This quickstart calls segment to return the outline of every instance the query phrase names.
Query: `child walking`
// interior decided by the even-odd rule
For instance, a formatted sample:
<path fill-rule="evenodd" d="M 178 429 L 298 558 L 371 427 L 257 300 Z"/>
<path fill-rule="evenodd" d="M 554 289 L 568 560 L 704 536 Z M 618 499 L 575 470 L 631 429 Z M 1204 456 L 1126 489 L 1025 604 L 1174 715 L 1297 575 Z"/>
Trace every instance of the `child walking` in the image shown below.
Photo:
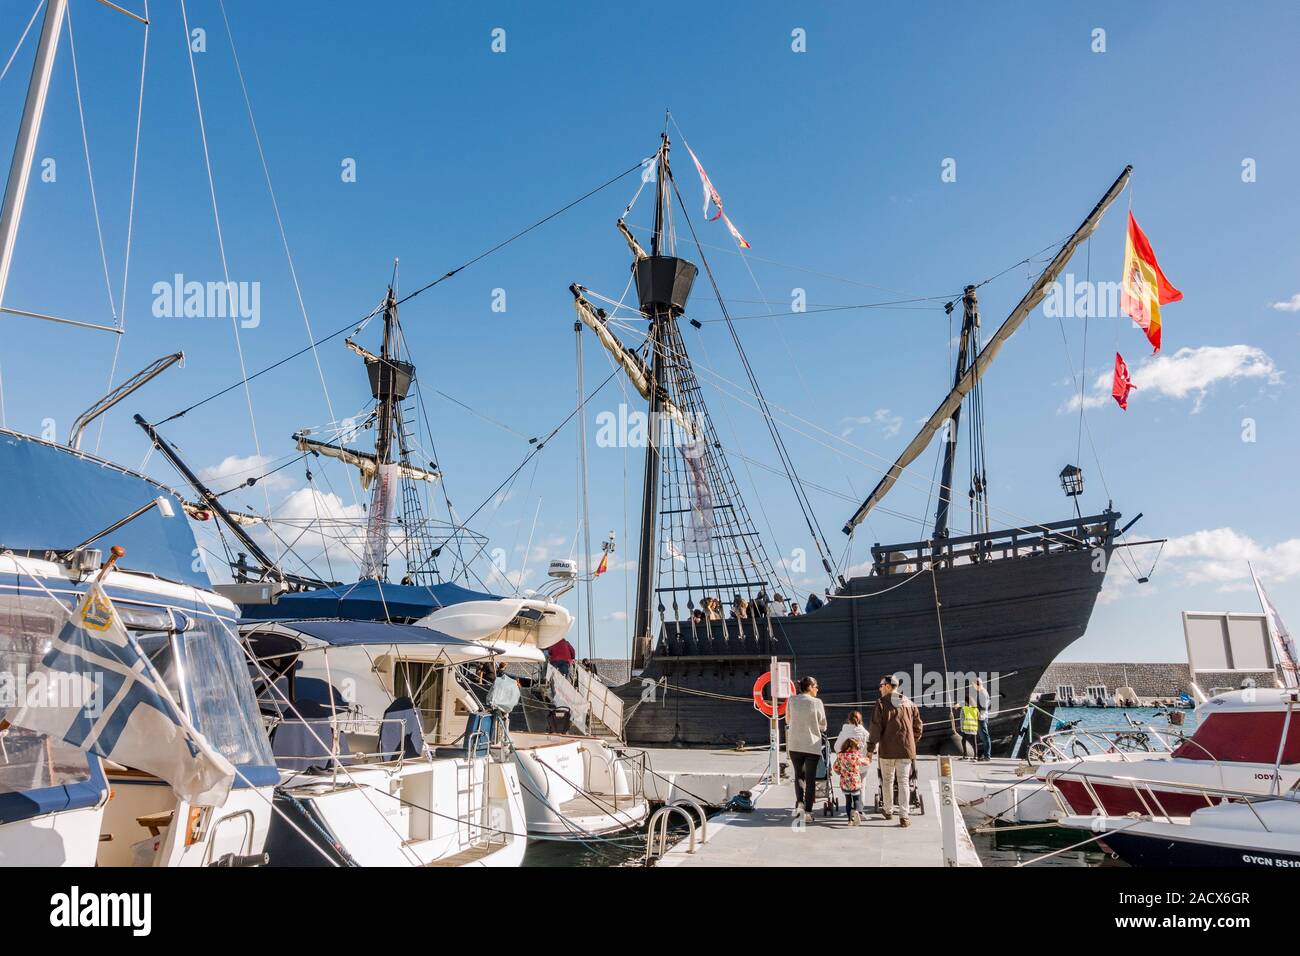
<path fill-rule="evenodd" d="M 845 740 L 833 764 L 833 770 L 839 776 L 841 789 L 844 795 L 847 815 L 852 826 L 860 825 L 861 813 L 863 755 L 856 739 L 850 738 Z"/>

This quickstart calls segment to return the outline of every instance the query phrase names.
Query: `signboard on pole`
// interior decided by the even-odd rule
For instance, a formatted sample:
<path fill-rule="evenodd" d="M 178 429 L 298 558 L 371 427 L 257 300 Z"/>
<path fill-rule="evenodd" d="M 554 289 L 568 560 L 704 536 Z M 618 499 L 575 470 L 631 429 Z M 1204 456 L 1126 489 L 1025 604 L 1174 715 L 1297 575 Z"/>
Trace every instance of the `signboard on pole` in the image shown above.
<path fill-rule="evenodd" d="M 791 676 L 791 664 L 787 662 L 777 662 L 772 670 L 773 678 L 772 685 L 774 689 L 774 695 L 776 699 L 786 699 L 796 695 L 797 691 L 794 689 Z"/>

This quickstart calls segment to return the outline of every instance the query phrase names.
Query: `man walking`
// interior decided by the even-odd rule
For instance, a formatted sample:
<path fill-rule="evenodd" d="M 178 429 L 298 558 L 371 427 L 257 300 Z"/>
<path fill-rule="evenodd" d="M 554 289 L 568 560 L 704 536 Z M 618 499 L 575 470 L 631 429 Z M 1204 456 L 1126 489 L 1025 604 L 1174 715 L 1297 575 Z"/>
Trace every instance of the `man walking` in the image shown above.
<path fill-rule="evenodd" d="M 909 773 L 924 726 L 917 706 L 897 690 L 898 680 L 894 675 L 885 675 L 880 682 L 880 699 L 875 703 L 869 727 L 867 750 L 868 755 L 878 747 L 881 760 L 881 800 L 884 819 L 892 819 L 894 812 L 895 785 L 897 786 L 900 826 L 910 827 Z"/>
<path fill-rule="evenodd" d="M 991 699 L 981 680 L 978 677 L 975 681 L 975 702 L 978 712 L 978 737 L 977 758 L 981 761 L 991 760 L 991 738 L 989 723 Z"/>
<path fill-rule="evenodd" d="M 812 823 L 816 791 L 816 776 L 821 753 L 822 738 L 827 726 L 827 720 L 823 703 L 818 698 L 819 685 L 813 677 L 804 676 L 799 683 L 801 693 L 789 700 L 787 707 L 787 749 L 792 765 L 796 797 L 795 814 L 803 804 L 806 823 Z"/>

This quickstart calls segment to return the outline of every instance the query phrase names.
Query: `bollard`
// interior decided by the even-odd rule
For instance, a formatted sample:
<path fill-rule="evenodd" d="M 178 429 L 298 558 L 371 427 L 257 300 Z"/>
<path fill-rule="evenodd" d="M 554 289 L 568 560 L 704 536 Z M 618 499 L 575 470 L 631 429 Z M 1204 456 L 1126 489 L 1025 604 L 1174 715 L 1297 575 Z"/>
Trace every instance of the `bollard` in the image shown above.
<path fill-rule="evenodd" d="M 951 759 L 947 756 L 941 756 L 939 760 L 940 780 L 940 816 L 942 835 L 944 865 L 948 867 L 958 866 L 957 851 L 957 807 L 952 776 Z"/>

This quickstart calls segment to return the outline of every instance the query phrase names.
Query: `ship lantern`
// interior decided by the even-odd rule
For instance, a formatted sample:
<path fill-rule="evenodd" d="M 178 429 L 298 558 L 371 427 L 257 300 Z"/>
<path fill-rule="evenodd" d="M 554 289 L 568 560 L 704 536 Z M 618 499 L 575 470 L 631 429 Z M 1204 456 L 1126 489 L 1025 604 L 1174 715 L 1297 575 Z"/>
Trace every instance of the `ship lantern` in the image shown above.
<path fill-rule="evenodd" d="M 1060 472 L 1060 482 L 1065 495 L 1069 497 L 1077 497 L 1083 493 L 1083 475 L 1081 469 L 1073 465 L 1067 465 Z"/>

